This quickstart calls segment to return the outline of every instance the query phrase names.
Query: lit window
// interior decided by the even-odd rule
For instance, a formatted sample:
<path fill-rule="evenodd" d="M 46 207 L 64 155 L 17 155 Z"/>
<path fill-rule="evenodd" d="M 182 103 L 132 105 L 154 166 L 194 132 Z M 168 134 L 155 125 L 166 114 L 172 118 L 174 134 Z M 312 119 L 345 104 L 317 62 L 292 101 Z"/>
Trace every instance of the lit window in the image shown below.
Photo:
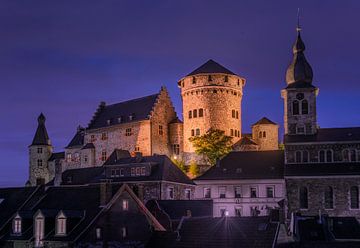
<path fill-rule="evenodd" d="M 204 188 L 204 198 L 211 198 L 211 189 L 209 188 Z"/>
<path fill-rule="evenodd" d="M 126 128 L 125 136 L 131 136 L 132 134 L 132 129 L 130 128 Z"/>
<path fill-rule="evenodd" d="M 300 190 L 299 194 L 300 193 L 299 197 L 300 207 L 302 209 L 307 209 L 308 207 L 308 191 L 306 187 L 301 187 Z"/>
<path fill-rule="evenodd" d="M 43 153 L 43 149 L 40 147 L 38 148 L 37 149 L 37 153 L 39 154 Z"/>
<path fill-rule="evenodd" d="M 117 121 L 119 122 L 117 123 L 122 123 L 122 117 L 118 117 Z"/>
<path fill-rule="evenodd" d="M 250 197 L 252 198 L 256 198 L 257 196 L 257 188 L 255 187 L 251 187 L 250 190 Z"/>
<path fill-rule="evenodd" d="M 127 199 L 123 199 L 122 202 L 122 210 L 125 211 L 129 210 L 129 201 Z"/>
<path fill-rule="evenodd" d="M 105 132 L 101 134 L 101 140 L 107 140 L 108 139 L 107 132 L 106 134 Z"/>
<path fill-rule="evenodd" d="M 163 135 L 163 127 L 164 126 L 160 125 L 159 125 L 158 129 L 159 127 L 158 131 L 159 135 Z"/>
<path fill-rule="evenodd" d="M 169 187 L 168 190 L 168 199 L 174 199 L 174 188 L 173 187 Z"/>
<path fill-rule="evenodd" d="M 102 237 L 102 235 L 101 228 L 97 227 L 99 228 L 96 228 L 96 239 L 101 239 Z"/>
<path fill-rule="evenodd" d="M 266 194 L 267 198 L 274 198 L 274 187 L 273 186 L 269 186 L 267 187 L 266 188 Z"/>
<path fill-rule="evenodd" d="M 185 199 L 190 200 L 191 198 L 191 190 L 189 189 L 185 189 Z"/>
<path fill-rule="evenodd" d="M 56 229 L 56 234 L 59 235 L 65 235 L 66 233 L 66 220 L 65 216 L 62 215 L 57 218 Z"/>
<path fill-rule="evenodd" d="M 199 110 L 199 117 L 203 117 L 203 109 L 201 107 Z"/>
<path fill-rule="evenodd" d="M 121 230 L 122 239 L 123 237 L 124 239 L 127 235 L 127 228 L 126 227 L 122 227 Z"/>
<path fill-rule="evenodd" d="M 353 209 L 358 209 L 359 207 L 359 188 L 356 186 L 352 186 L 350 189 L 350 208 Z"/>
<path fill-rule="evenodd" d="M 219 187 L 219 198 L 226 198 L 226 187 Z"/>
<path fill-rule="evenodd" d="M 14 220 L 13 223 L 13 233 L 16 234 L 21 234 L 22 228 L 22 222 L 20 216 L 17 215 Z"/>
<path fill-rule="evenodd" d="M 197 109 L 194 109 L 193 112 L 193 118 L 197 118 Z"/>
<path fill-rule="evenodd" d="M 325 209 L 333 209 L 334 207 L 333 190 L 333 188 L 329 186 L 325 188 L 324 196 L 325 204 Z"/>
<path fill-rule="evenodd" d="M 135 119 L 135 113 L 131 114 L 129 117 L 130 122 L 131 121 Z"/>
<path fill-rule="evenodd" d="M 106 161 L 107 157 L 107 153 L 106 150 L 103 150 L 101 153 L 101 161 Z"/>
<path fill-rule="evenodd" d="M 43 244 L 44 234 L 44 219 L 42 215 L 39 215 L 35 220 L 35 235 L 34 239 L 35 247 L 43 247 L 44 243 Z"/>
<path fill-rule="evenodd" d="M 110 125 L 111 124 L 111 120 L 109 118 L 107 121 L 107 125 Z"/>
<path fill-rule="evenodd" d="M 74 156 L 74 160 L 75 162 L 79 162 L 80 160 L 80 154 L 79 153 L 75 153 Z"/>
<path fill-rule="evenodd" d="M 235 186 L 235 198 L 241 198 L 241 187 L 239 186 Z"/>
<path fill-rule="evenodd" d="M 42 167 L 43 165 L 43 161 L 40 159 L 37 160 L 37 165 L 38 167 Z"/>
<path fill-rule="evenodd" d="M 72 158 L 72 154 L 70 153 L 69 152 L 66 156 L 66 158 L 67 162 L 71 162 Z"/>

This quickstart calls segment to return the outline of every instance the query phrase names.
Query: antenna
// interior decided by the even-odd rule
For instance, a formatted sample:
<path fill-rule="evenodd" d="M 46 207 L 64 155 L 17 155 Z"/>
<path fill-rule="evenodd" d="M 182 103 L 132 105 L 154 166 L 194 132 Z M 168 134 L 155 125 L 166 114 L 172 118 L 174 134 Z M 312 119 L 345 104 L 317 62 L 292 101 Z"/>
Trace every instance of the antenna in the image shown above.
<path fill-rule="evenodd" d="M 301 31 L 300 22 L 300 8 L 298 8 L 297 13 L 297 24 L 296 31 L 299 32 Z"/>

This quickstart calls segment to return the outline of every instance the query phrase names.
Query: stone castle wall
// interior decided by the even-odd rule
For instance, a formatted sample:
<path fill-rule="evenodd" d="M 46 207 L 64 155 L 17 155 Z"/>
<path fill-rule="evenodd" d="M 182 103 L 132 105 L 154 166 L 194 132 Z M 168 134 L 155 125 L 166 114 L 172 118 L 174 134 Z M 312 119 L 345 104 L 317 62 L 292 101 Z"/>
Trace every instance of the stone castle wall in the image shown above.
<path fill-rule="evenodd" d="M 200 132 L 198 135 L 202 135 L 211 128 L 225 131 L 225 134 L 231 136 L 231 128 L 234 132 L 233 143 L 237 142 L 241 136 L 241 111 L 242 89 L 245 80 L 235 75 L 217 74 L 202 74 L 198 75 L 186 77 L 179 82 L 183 104 L 184 138 L 184 152 L 189 153 L 195 152 L 189 139 L 193 134 L 197 135 L 196 131 L 198 128 Z M 199 109 L 203 109 L 203 116 L 199 118 Z M 235 117 L 232 116 L 232 110 L 236 111 Z M 189 117 L 189 111 L 192 111 L 192 118 Z M 194 110 L 197 110 L 196 117 L 194 117 Z M 235 135 L 235 129 L 238 134 L 239 135 Z M 209 76 L 211 76 L 211 81 L 209 81 Z M 227 77 L 227 83 L 226 81 L 225 77 Z"/>
<path fill-rule="evenodd" d="M 45 184 L 54 178 L 50 174 L 49 168 L 48 165 L 48 160 L 50 157 L 52 153 L 52 146 L 44 145 L 37 145 L 35 146 L 30 146 L 29 149 L 29 165 L 30 163 L 29 170 L 29 183 L 33 186 L 37 184 L 37 179 L 43 179 Z M 38 166 L 38 160 L 42 160 L 42 166 Z M 41 153 L 37 152 L 39 147 L 42 151 Z"/>
<path fill-rule="evenodd" d="M 278 127 L 277 125 L 267 124 L 259 124 L 261 125 L 256 125 L 252 126 L 252 138 L 258 145 L 258 150 L 262 151 L 269 150 L 278 150 Z M 265 138 L 264 135 L 264 131 L 265 133 Z"/>

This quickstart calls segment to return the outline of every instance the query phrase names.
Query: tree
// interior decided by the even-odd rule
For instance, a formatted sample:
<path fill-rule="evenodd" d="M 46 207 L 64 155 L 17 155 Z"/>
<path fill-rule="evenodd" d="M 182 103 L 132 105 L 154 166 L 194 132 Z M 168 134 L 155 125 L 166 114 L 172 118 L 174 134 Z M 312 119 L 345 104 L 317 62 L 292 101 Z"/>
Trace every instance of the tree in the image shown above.
<path fill-rule="evenodd" d="M 232 137 L 226 136 L 224 131 L 216 129 L 209 129 L 204 135 L 200 136 L 194 136 L 189 139 L 192 143 L 194 147 L 197 154 L 205 156 L 208 161 L 211 165 L 215 165 L 217 160 L 222 158 L 229 153 L 232 149 Z"/>
<path fill-rule="evenodd" d="M 174 164 L 186 174 L 187 172 L 187 168 L 184 161 L 180 159 L 171 159 Z"/>
<path fill-rule="evenodd" d="M 191 178 L 193 178 L 199 175 L 200 174 L 200 170 L 198 165 L 193 161 L 191 161 L 189 167 L 189 173 L 191 174 Z"/>

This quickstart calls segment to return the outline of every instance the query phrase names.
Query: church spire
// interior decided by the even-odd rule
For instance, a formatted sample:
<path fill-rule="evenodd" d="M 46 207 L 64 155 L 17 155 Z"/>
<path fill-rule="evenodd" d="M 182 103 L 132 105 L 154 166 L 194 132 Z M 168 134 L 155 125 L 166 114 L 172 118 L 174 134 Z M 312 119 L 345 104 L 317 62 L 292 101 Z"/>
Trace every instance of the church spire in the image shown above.
<path fill-rule="evenodd" d="M 304 54 L 305 49 L 305 45 L 303 41 L 302 40 L 300 32 L 301 32 L 300 22 L 299 9 L 298 10 L 298 17 L 296 30 L 297 32 L 297 38 L 293 46 L 293 59 L 286 72 L 286 81 L 288 85 L 295 83 L 307 84 L 311 85 L 313 77 L 313 73 L 312 69 L 310 65 L 307 61 Z"/>
<path fill-rule="evenodd" d="M 49 137 L 46 129 L 45 124 L 46 119 L 42 112 L 38 118 L 38 126 L 34 137 L 32 142 L 31 146 L 38 145 L 51 145 Z"/>

